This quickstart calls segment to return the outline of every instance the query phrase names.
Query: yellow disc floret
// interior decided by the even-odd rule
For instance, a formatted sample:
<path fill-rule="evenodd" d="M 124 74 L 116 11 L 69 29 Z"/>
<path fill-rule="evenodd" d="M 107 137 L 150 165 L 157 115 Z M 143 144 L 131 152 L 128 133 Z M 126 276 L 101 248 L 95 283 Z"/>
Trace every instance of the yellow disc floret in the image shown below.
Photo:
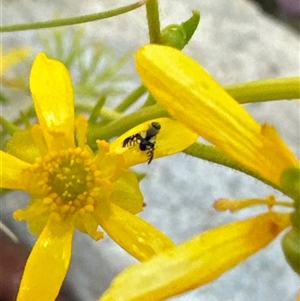
<path fill-rule="evenodd" d="M 30 224 L 30 219 L 33 215 L 42 214 L 52 218 L 55 222 L 69 221 L 74 223 L 79 230 L 86 232 L 97 239 L 100 232 L 95 232 L 97 221 L 92 221 L 96 202 L 102 199 L 101 191 L 104 184 L 107 191 L 107 179 L 101 179 L 102 173 L 97 167 L 96 162 L 89 152 L 79 147 L 77 148 L 64 150 L 57 152 L 51 152 L 41 158 L 36 159 L 35 163 L 26 172 L 30 182 L 35 186 L 35 194 L 37 194 L 34 199 L 35 205 L 30 206 L 25 210 L 16 210 L 15 217 L 19 220 L 27 219 Z M 92 218 L 86 221 L 87 213 Z"/>
<path fill-rule="evenodd" d="M 33 171 L 41 175 L 41 181 L 38 183 L 45 192 L 46 196 L 44 199 L 44 203 L 50 206 L 50 210 L 58 212 L 63 215 L 69 212 L 73 213 L 76 211 L 81 212 L 93 210 L 94 199 L 90 194 L 95 186 L 95 180 L 99 183 L 99 177 L 97 177 L 96 166 L 90 158 L 88 153 L 83 151 L 79 148 L 76 149 L 64 150 L 58 153 L 51 153 L 47 155 L 33 167 Z"/>

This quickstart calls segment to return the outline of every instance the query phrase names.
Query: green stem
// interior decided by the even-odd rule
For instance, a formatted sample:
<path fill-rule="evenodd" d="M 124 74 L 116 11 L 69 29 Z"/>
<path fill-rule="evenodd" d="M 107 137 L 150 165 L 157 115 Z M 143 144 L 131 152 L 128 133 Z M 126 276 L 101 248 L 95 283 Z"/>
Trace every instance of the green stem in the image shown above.
<path fill-rule="evenodd" d="M 280 92 L 281 98 L 287 98 L 291 97 L 295 98 L 299 92 L 299 88 L 295 83 L 299 82 L 299 77 L 294 77 L 290 78 L 285 78 L 265 80 L 236 85 L 225 87 L 229 94 L 236 98 L 237 95 L 237 100 L 241 103 L 253 102 L 255 97 L 261 101 L 273 100 L 275 96 L 275 91 L 278 87 L 278 83 L 280 86 Z M 94 143 L 96 139 L 108 139 L 121 134 L 133 127 L 143 122 L 156 118 L 169 116 L 168 112 L 159 104 L 155 104 L 150 106 L 144 107 L 134 113 L 123 116 L 102 127 L 96 126 L 91 129 L 89 137 L 90 143 Z M 231 158 L 226 157 L 228 161 L 227 165 L 222 161 L 215 161 L 212 159 L 206 159 L 213 162 L 226 165 L 250 175 L 278 189 L 278 187 L 271 183 L 267 182 L 256 174 L 235 162 Z M 254 88 L 261 87 L 258 90 L 262 91 L 262 86 L 266 86 L 267 84 L 269 93 L 254 93 L 255 96 L 250 99 L 248 93 L 252 94 Z M 208 150 L 210 152 L 205 152 L 206 156 L 212 155 L 214 158 L 214 152 L 218 152 L 218 156 L 223 156 L 224 161 L 225 155 L 213 148 Z M 132 95 L 142 93 L 143 88 L 140 86 L 137 90 L 132 92 Z M 202 145 L 202 149 L 208 147 Z M 190 148 L 187 151 L 195 150 Z M 115 114 L 116 118 L 119 115 Z M 137 92 L 140 88 L 141 91 Z"/>
<path fill-rule="evenodd" d="M 138 87 L 129 94 L 115 109 L 116 111 L 121 113 L 123 112 L 140 98 L 147 90 L 145 86 L 143 85 L 141 85 Z"/>
<path fill-rule="evenodd" d="M 26 124 L 29 119 L 36 116 L 36 112 L 33 106 L 31 105 L 23 112 L 24 111 L 20 111 L 19 117 L 13 121 L 13 124 L 20 126 Z M 26 116 L 25 120 L 24 117 L 24 116 Z"/>
<path fill-rule="evenodd" d="M 110 122 L 113 121 L 120 119 L 122 115 L 114 110 L 107 108 L 103 107 L 101 110 L 101 117 L 105 120 Z"/>
<path fill-rule="evenodd" d="M 143 0 L 136 2 L 127 6 L 120 7 L 116 9 L 110 10 L 103 12 L 92 14 L 81 16 L 66 18 L 62 19 L 45 21 L 32 23 L 15 24 L 11 25 L 5 25 L 0 27 L 0 32 L 5 32 L 20 31 L 47 28 L 57 27 L 77 24 L 95 21 L 108 18 L 129 12 L 145 4 L 149 0 Z"/>
<path fill-rule="evenodd" d="M 102 96 L 101 96 L 96 104 L 91 111 L 89 119 L 89 123 L 96 123 L 97 120 L 106 101 L 106 96 L 104 95 Z"/>
<path fill-rule="evenodd" d="M 159 104 L 155 104 L 155 105 L 140 109 L 139 111 L 129 114 L 118 119 L 102 127 L 94 126 L 89 132 L 89 136 L 88 138 L 90 146 L 94 144 L 96 139 L 103 139 L 108 140 L 113 137 L 118 136 L 135 126 L 141 123 L 155 118 L 166 117 L 170 116 L 166 110 Z"/>
<path fill-rule="evenodd" d="M 147 17 L 149 34 L 150 39 L 150 43 L 154 43 L 159 44 L 160 42 L 160 22 L 159 17 L 158 0 L 149 0 L 146 6 Z"/>
<path fill-rule="evenodd" d="M 247 168 L 233 159 L 229 157 L 215 147 L 204 144 L 199 143 L 195 143 L 183 151 L 185 152 L 183 153 L 215 163 L 219 164 L 223 166 L 226 166 L 246 174 L 253 177 L 266 184 L 280 191 L 281 191 L 280 187 L 273 183 L 268 181 L 263 178 L 258 174 Z"/>
<path fill-rule="evenodd" d="M 157 103 L 155 99 L 152 95 L 153 94 L 149 94 L 145 102 L 142 107 L 147 107 L 155 104 L 156 103 Z"/>
<path fill-rule="evenodd" d="M 11 135 L 12 135 L 19 130 L 20 130 L 17 126 L 5 119 L 4 117 L 0 116 L 0 124 L 2 125 L 3 129 L 5 132 L 10 134 Z"/>
<path fill-rule="evenodd" d="M 225 87 L 225 90 L 238 102 L 242 104 L 247 103 L 260 102 L 273 100 L 292 99 L 296 99 L 300 98 L 300 77 L 286 77 L 282 78 L 266 79 L 245 83 L 237 84 L 230 85 Z"/>

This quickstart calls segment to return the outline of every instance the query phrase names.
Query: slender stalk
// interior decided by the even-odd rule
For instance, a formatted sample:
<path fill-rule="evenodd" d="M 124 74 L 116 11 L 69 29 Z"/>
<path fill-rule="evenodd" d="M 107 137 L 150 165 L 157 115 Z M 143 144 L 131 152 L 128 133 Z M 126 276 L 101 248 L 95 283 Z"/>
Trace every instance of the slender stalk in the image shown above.
<path fill-rule="evenodd" d="M 191 146 L 184 150 L 184 153 L 199 158 L 203 159 L 207 161 L 219 164 L 223 166 L 226 166 L 246 174 L 257 179 L 262 182 L 280 191 L 281 191 L 280 187 L 275 184 L 264 179 L 260 175 L 249 169 L 244 166 L 217 149 L 216 147 L 200 143 L 195 143 L 191 145 Z"/>
<path fill-rule="evenodd" d="M 154 105 L 156 102 L 155 98 L 150 94 L 149 94 L 145 102 L 142 107 L 146 107 L 149 106 Z"/>
<path fill-rule="evenodd" d="M 149 34 L 150 39 L 150 43 L 154 43 L 159 44 L 160 40 L 160 22 L 159 17 L 158 0 L 149 0 L 146 6 L 147 17 Z"/>
<path fill-rule="evenodd" d="M 283 78 L 268 79 L 238 84 L 234 84 L 223 87 L 236 101 L 242 104 L 247 103 L 258 102 L 262 102 L 287 99 L 295 99 L 300 98 L 300 77 L 287 77 Z M 134 90 L 117 106 L 115 110 L 120 113 L 125 111 L 129 107 L 140 97 L 148 90 L 142 84 Z M 143 107 L 154 104 L 155 102 L 150 94 Z"/>
<path fill-rule="evenodd" d="M 8 32 L 19 31 L 39 29 L 44 28 L 48 28 L 71 25 L 95 21 L 112 17 L 129 12 L 145 4 L 149 0 L 142 0 L 132 4 L 103 12 L 86 15 L 80 16 L 61 19 L 30 23 L 17 24 L 0 26 L 0 32 Z"/>
<path fill-rule="evenodd" d="M 251 207 L 256 206 L 265 205 L 270 209 L 274 207 L 275 206 L 280 206 L 284 207 L 293 208 L 295 204 L 291 201 L 277 201 L 273 195 L 270 195 L 263 199 L 261 198 L 238 199 L 229 199 L 225 198 L 217 199 L 214 203 L 213 207 L 218 211 L 224 211 L 228 210 L 232 213 Z"/>
<path fill-rule="evenodd" d="M 101 114 L 100 114 L 103 119 L 107 121 L 114 121 L 120 119 L 122 115 L 114 110 L 113 110 L 103 107 L 101 110 Z"/>
<path fill-rule="evenodd" d="M 119 135 L 133 127 L 143 122 L 156 118 L 169 116 L 169 114 L 160 104 L 155 104 L 150 106 L 144 107 L 133 113 L 121 117 L 102 127 L 96 126 L 90 130 L 89 140 L 91 144 L 97 139 L 108 139 Z M 240 86 L 234 85 L 225 87 L 229 94 L 234 97 L 238 95 L 237 100 L 241 103 L 245 103 L 250 101 L 247 93 L 251 95 L 252 91 L 251 89 L 252 85 L 265 85 L 269 86 L 269 91 L 274 91 L 278 88 L 277 84 L 280 83 L 280 93 L 281 97 L 286 99 L 288 95 L 295 97 L 299 88 L 295 84 L 299 78 L 294 77 L 292 78 L 271 79 L 252 83 L 252 82 L 239 85 Z M 267 184 L 272 186 L 277 189 L 280 189 L 272 183 L 267 182 L 258 175 L 242 166 L 230 158 L 226 156 L 215 148 L 204 145 L 193 145 L 185 151 L 187 153 L 209 161 L 221 164 L 243 172 L 256 178 Z M 265 95 L 262 91 L 259 95 L 264 102 L 273 99 L 275 92 L 270 92 Z M 254 95 L 251 99 L 252 102 L 258 95 L 254 93 Z M 245 93 L 241 90 L 245 89 L 249 92 Z"/>
<path fill-rule="evenodd" d="M 12 135 L 20 129 L 14 124 L 5 119 L 4 117 L 0 116 L 0 124 L 1 124 L 3 129 L 5 132 L 10 134 L 11 135 Z"/>
<path fill-rule="evenodd" d="M 275 100 L 290 99 L 300 99 L 300 77 L 286 77 L 282 78 L 265 79 L 251 82 L 230 85 L 225 87 L 225 90 L 238 102 L 242 104 L 247 103 L 259 102 Z"/>
<path fill-rule="evenodd" d="M 122 117 L 102 127 L 96 126 L 90 129 L 88 139 L 90 144 L 94 144 L 96 139 L 103 139 L 107 140 L 113 137 L 118 136 L 135 126 L 141 123 L 155 118 L 166 117 L 170 116 L 166 110 L 159 104 L 155 104 L 155 105 L 140 109 L 140 110 Z"/>
<path fill-rule="evenodd" d="M 90 113 L 89 122 L 90 123 L 95 123 L 97 120 L 104 105 L 106 101 L 106 96 L 104 95 L 102 96 L 101 96 L 96 104 L 93 108 Z"/>
<path fill-rule="evenodd" d="M 145 86 L 141 85 L 138 87 L 129 94 L 115 109 L 115 111 L 120 112 L 120 113 L 123 112 L 138 100 L 147 90 Z"/>

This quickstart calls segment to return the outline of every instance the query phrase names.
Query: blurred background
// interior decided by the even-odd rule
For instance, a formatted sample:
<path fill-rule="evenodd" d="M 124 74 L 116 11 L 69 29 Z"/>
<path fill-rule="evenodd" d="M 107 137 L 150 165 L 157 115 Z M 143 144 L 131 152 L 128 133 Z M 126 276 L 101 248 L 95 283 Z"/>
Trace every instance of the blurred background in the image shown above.
<path fill-rule="evenodd" d="M 300 19 L 300 2 L 297 0 L 248 0 L 251 1 L 256 2 L 261 6 L 264 11 L 273 16 L 277 19 L 288 24 L 293 28 L 299 33 L 300 29 L 299 21 Z"/>
<path fill-rule="evenodd" d="M 191 16 L 191 10 L 196 9 L 202 13 L 198 29 L 184 51 L 199 62 L 223 85 L 266 78 L 299 75 L 299 19 L 300 13 L 298 0 L 226 0 L 189 0 L 173 0 L 160 2 L 162 28 L 172 23 L 180 23 Z M 23 116 L 30 113 L 31 98 L 27 88 L 29 72 L 34 56 L 40 51 L 44 51 L 52 57 L 64 61 L 75 46 L 80 56 L 69 67 L 74 84 L 77 105 L 94 104 L 102 94 L 107 97 L 107 105 L 112 108 L 141 82 L 134 69 L 133 52 L 148 41 L 145 7 L 141 7 L 135 11 L 113 18 L 81 25 L 65 27 L 60 31 L 49 29 L 1 34 L 2 52 L 7 52 L 16 47 L 29 47 L 31 52 L 25 61 L 2 75 L 16 86 L 0 85 L 4 100 L 1 104 L 1 115 L 11 120 L 18 120 Z M 216 212 L 212 207 L 214 200 L 221 197 L 239 198 L 248 197 L 265 197 L 270 194 L 280 197 L 279 192 L 241 173 L 181 154 L 152 161 L 151 165 L 143 164 L 136 167 L 136 171 L 147 173 L 147 177 L 140 183 L 147 205 L 141 216 L 171 237 L 176 243 L 180 243 L 205 230 L 238 219 L 246 218 L 267 209 L 263 207 L 245 210 L 235 214 Z M 204 300 L 209 301 L 252 301 L 256 300 L 295 301 L 300 281 L 285 261 L 278 238 L 266 248 L 213 282 L 184 295 L 169 300 L 184 301 Z M 76 233 L 72 260 L 66 283 L 58 300 L 83 300 L 88 301 L 97 300 L 118 273 L 136 261 L 106 235 L 102 241 L 96 242 L 81 233 Z M 1 227 L 0 236 L 0 301 L 14 300 L 23 266 L 36 238 L 27 232 L 26 224 L 16 222 L 12 217 L 13 211 L 26 205 L 28 196 L 19 192 L 9 192 L 2 195 L 0 206 Z M 131 1 L 103 0 L 69 1 L 65 0 L 43 1 L 29 0 L 25 1 L 3 0 L 1 4 L 3 25 L 16 23 L 31 22 L 98 12 L 125 5 Z M 285 141 L 299 158 L 299 101 L 282 101 L 244 105 L 259 122 L 273 123 Z M 96 81 L 82 79 L 82 72 L 89 74 L 91 69 L 82 67 L 91 65 L 91 56 L 99 53 L 98 72 L 106 70 L 106 75 Z M 7 137 L 1 136 L 4 145 Z"/>

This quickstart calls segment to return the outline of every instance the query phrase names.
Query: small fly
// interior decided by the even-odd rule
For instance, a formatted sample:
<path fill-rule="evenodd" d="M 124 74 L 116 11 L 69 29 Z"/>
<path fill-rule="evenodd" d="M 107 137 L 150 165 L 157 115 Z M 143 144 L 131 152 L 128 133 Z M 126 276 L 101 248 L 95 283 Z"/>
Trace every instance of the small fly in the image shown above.
<path fill-rule="evenodd" d="M 161 128 L 161 125 L 157 122 L 152 122 L 145 134 L 144 137 L 141 133 L 137 133 L 133 135 L 126 138 L 123 142 L 123 147 L 129 146 L 133 146 L 139 143 L 139 147 L 141 151 L 146 151 L 148 159 L 148 164 L 150 164 L 152 160 L 154 155 L 155 145 L 155 140 L 158 133 Z"/>

